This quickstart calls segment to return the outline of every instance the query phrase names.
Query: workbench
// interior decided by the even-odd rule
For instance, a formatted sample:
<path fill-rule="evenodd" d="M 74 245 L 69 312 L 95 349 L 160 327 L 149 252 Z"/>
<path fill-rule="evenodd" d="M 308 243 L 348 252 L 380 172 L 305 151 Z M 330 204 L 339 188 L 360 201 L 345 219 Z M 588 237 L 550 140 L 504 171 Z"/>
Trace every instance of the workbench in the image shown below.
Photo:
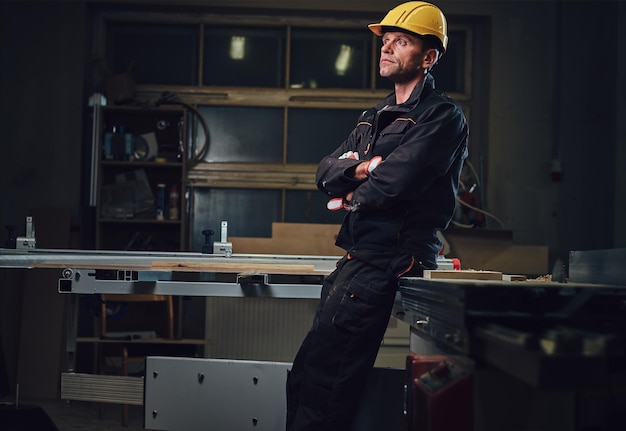
<path fill-rule="evenodd" d="M 411 352 L 471 358 L 478 368 L 485 367 L 496 369 L 529 387 L 555 393 L 594 393 L 606 396 L 625 387 L 626 285 L 598 282 L 591 283 L 583 276 L 565 283 L 558 283 L 547 280 L 523 281 L 483 280 L 404 278 L 400 280 L 393 316 L 411 325 Z M 337 257 L 262 255 L 234 255 L 230 257 L 192 253 L 118 252 L 54 250 L 36 250 L 25 252 L 6 250 L 0 253 L 0 268 L 58 268 L 60 276 L 57 287 L 59 294 L 140 293 L 191 296 L 299 298 L 318 298 L 324 277 L 335 268 Z M 128 385 L 122 381 L 115 385 L 117 402 L 143 403 L 142 395 L 155 397 L 155 388 L 136 381 Z M 149 358 L 148 366 L 168 370 L 167 378 L 175 382 L 178 365 L 167 358 Z M 71 373 L 65 373 L 67 387 L 103 384 L 97 380 L 75 381 Z M 576 419 L 568 418 L 560 429 L 579 430 Z M 75 339 L 75 315 L 69 319 L 68 340 Z M 206 363 L 191 363 L 202 369 Z M 483 429 L 498 429 L 485 423 Z M 68 354 L 75 347 L 68 343 Z M 173 400 L 178 396 L 174 393 L 168 393 Z M 420 351 L 426 344 L 428 352 Z M 146 410 L 146 422 L 151 418 Z M 271 367 L 285 367 L 274 363 Z"/>
<path fill-rule="evenodd" d="M 282 298 L 319 298 L 320 280 L 334 269 L 338 258 L 318 256 L 242 255 L 235 254 L 230 257 L 209 254 L 174 252 L 170 253 L 150 252 L 63 250 L 56 249 L 20 251 L 1 249 L 0 254 L 0 268 L 19 268 L 23 269 L 46 268 L 58 268 L 60 272 L 58 293 L 92 294 L 103 293 L 120 294 L 143 293 L 194 296 L 264 296 Z M 263 288 L 250 290 L 244 287 L 255 285 Z M 206 274 L 215 274 L 217 277 L 207 277 Z"/>
<path fill-rule="evenodd" d="M 68 361 L 68 372 L 62 374 L 61 398 L 94 401 L 124 403 L 134 405 L 143 404 L 143 380 L 134 377 L 90 375 L 74 373 L 76 342 L 88 342 L 77 337 L 79 295 L 116 294 L 151 294 L 156 295 L 284 298 L 311 299 L 319 298 L 323 278 L 335 268 L 338 257 L 307 256 L 253 255 L 234 254 L 229 257 L 211 254 L 176 252 L 145 252 L 44 249 L 14 250 L 0 249 L 0 269 L 33 269 L 50 268 L 59 270 L 57 290 L 61 294 L 69 294 L 66 336 L 66 349 Z M 174 339 L 159 339 L 159 343 L 177 344 L 193 343 L 197 340 Z M 135 343 L 151 343 L 156 341 L 148 339 L 131 341 Z M 93 339 L 100 343 L 115 343 L 115 340 L 99 340 Z"/>
<path fill-rule="evenodd" d="M 553 390 L 573 390 L 583 387 L 602 387 L 610 382 L 612 369 L 609 358 L 625 357 L 624 342 L 626 338 L 626 286 L 601 285 L 582 283 L 559 283 L 543 281 L 514 282 L 487 280 L 429 280 L 421 278 L 404 278 L 399 283 L 400 304 L 396 304 L 394 315 L 411 325 L 411 349 L 419 352 L 419 341 L 426 340 L 440 352 L 470 357 L 493 366 L 534 387 Z M 586 370 L 573 380 L 572 375 L 582 369 Z"/>
<path fill-rule="evenodd" d="M 474 372 L 474 400 L 469 396 L 461 399 L 474 405 L 476 430 L 518 429 L 523 430 L 577 431 L 591 429 L 616 431 L 626 429 L 626 326 L 626 250 L 609 251 L 571 252 L 568 282 L 554 282 L 547 278 L 519 281 L 496 280 L 403 278 L 399 282 L 398 300 L 393 311 L 395 317 L 409 323 L 411 332 L 410 351 L 428 360 L 432 357 L 448 358 L 456 368 Z M 445 407 L 438 415 L 435 406 L 439 395 L 446 396 L 446 391 L 428 394 L 432 422 L 445 419 L 449 409 L 461 412 L 464 402 L 444 400 Z M 450 395 L 456 382 L 444 378 Z M 459 386 L 459 393 L 467 394 L 466 388 Z M 470 358 L 474 365 L 469 366 L 463 361 Z"/>

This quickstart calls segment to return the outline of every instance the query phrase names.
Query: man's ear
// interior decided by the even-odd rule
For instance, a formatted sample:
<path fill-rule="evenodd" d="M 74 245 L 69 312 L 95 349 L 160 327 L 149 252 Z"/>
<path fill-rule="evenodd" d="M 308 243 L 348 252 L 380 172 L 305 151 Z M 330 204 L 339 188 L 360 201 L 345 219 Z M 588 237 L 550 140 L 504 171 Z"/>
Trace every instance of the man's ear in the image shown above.
<path fill-rule="evenodd" d="M 429 69 L 433 67 L 437 62 L 439 58 L 439 54 L 438 50 L 434 49 L 428 49 L 424 54 L 423 62 L 423 66 L 425 69 Z"/>

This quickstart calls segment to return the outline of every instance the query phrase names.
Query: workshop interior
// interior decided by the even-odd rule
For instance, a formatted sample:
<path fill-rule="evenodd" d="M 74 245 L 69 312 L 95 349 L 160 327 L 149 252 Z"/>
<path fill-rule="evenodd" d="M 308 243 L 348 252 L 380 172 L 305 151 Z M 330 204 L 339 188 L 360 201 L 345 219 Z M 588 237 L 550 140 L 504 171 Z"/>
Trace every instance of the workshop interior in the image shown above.
<path fill-rule="evenodd" d="M 286 372 L 313 318 L 322 282 L 345 252 L 334 244 L 344 213 L 327 209 L 327 196 L 316 189 L 315 173 L 318 162 L 345 139 L 361 113 L 389 94 L 394 87 L 376 72 L 381 41 L 366 28 L 399 1 L 95 0 L 60 1 L 4 0 L 0 3 L 0 123 L 1 137 L 0 180 L 0 429 L 17 430 L 284 430 Z M 454 219 L 442 234 L 439 267 L 419 278 L 401 278 L 393 311 L 353 430 L 442 431 L 609 431 L 626 429 L 626 161 L 626 3 L 618 1 L 441 1 L 436 3 L 448 16 L 449 49 L 432 71 L 438 88 L 456 99 L 470 124 L 469 155 L 462 170 Z"/>

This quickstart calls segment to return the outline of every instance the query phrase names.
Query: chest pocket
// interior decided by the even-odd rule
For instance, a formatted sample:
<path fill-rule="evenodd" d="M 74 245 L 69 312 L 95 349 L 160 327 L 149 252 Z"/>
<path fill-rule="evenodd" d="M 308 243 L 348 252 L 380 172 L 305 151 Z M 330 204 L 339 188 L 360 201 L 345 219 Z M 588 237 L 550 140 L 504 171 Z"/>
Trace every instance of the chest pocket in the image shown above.
<path fill-rule="evenodd" d="M 375 154 L 382 156 L 384 160 L 398 145 L 403 136 L 408 129 L 415 125 L 414 119 L 403 117 L 398 118 L 382 130 L 379 134 L 375 144 Z"/>
<path fill-rule="evenodd" d="M 356 137 L 356 144 L 357 150 L 361 155 L 367 154 L 371 147 L 372 133 L 372 124 L 366 121 L 362 121 L 357 124 L 355 131 Z"/>

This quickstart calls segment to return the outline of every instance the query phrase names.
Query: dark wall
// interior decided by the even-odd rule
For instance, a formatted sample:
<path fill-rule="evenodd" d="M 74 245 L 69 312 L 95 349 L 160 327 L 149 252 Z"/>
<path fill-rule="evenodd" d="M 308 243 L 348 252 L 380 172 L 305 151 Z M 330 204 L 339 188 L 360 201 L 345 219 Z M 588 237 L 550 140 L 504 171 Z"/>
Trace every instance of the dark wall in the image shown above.
<path fill-rule="evenodd" d="M 478 14 L 491 17 L 493 26 L 490 92 L 491 113 L 488 120 L 490 145 L 489 164 L 502 167 L 490 180 L 491 212 L 507 215 L 520 228 L 515 237 L 523 243 L 525 232 L 533 231 L 530 244 L 549 244 L 554 255 L 565 256 L 570 249 L 606 248 L 626 243 L 626 229 L 622 228 L 617 237 L 615 226 L 620 226 L 619 214 L 624 214 L 623 195 L 616 190 L 624 190 L 623 157 L 625 153 L 624 120 L 617 114 L 624 111 L 624 33 L 625 5 L 615 1 L 494 2 L 441 1 L 442 8 L 456 14 Z M 86 65 L 89 55 L 89 1 L 32 1 L 0 0 L 0 223 L 4 243 L 4 225 L 15 224 L 23 235 L 24 218 L 35 210 L 40 214 L 66 214 L 73 232 L 79 232 L 82 213 L 81 190 L 89 179 L 82 176 L 85 152 L 90 144 L 83 129 L 86 100 L 84 94 Z M 20 330 L 22 295 L 19 284 L 23 277 L 0 275 L 0 340 L 3 344 L 11 388 L 14 384 Z M 528 178 L 549 176 L 550 148 L 539 156 L 544 140 L 548 146 L 555 142 L 565 175 L 561 184 L 545 183 L 555 192 L 535 193 L 542 183 L 531 181 L 531 191 L 524 189 Z M 347 1 L 329 1 L 303 7 L 304 2 L 294 2 L 299 10 L 306 7 L 355 8 L 362 2 Z M 387 10 L 397 2 L 366 2 L 369 9 Z M 532 92 L 533 81 L 547 88 L 539 98 Z M 554 14 L 556 19 L 535 16 L 536 9 Z M 523 163 L 509 160 L 517 154 L 524 157 Z M 519 199 L 535 195 L 536 201 Z M 557 240 L 549 239 L 554 231 Z"/>
<path fill-rule="evenodd" d="M 559 91 L 556 119 L 559 145 L 564 175 L 564 184 L 560 204 L 559 251 L 565 258 L 570 250 L 600 249 L 613 247 L 616 208 L 615 193 L 616 170 L 620 166 L 614 162 L 617 151 L 617 111 L 616 86 L 619 78 L 618 61 L 618 2 L 597 2 L 592 9 L 588 2 L 561 2 L 561 49 L 556 53 L 558 69 L 555 85 Z"/>
<path fill-rule="evenodd" d="M 86 8 L 83 2 L 20 2 L 2 0 L 0 5 L 0 223 L 2 227 L 1 246 L 5 240 L 5 225 L 16 224 L 18 236 L 25 235 L 25 216 L 36 214 L 35 229 L 39 224 L 38 247 L 66 247 L 70 244 L 70 220 L 74 225 L 80 216 L 81 156 L 84 143 L 82 139 L 84 65 L 86 43 Z M 62 344 L 59 335 L 63 330 L 63 301 L 55 291 L 54 276 L 43 283 L 26 283 L 35 275 L 6 270 L 0 272 L 0 341 L 3 345 L 10 388 L 14 392 L 18 373 L 18 351 L 30 350 L 19 362 L 25 377 L 28 371 L 36 371 L 38 382 L 33 381 L 22 395 L 33 396 L 32 390 L 40 390 L 39 395 L 55 393 L 58 373 L 48 373 L 42 380 L 39 371 L 52 367 L 58 370 Z"/>
<path fill-rule="evenodd" d="M 0 122 L 2 155 L 0 185 L 2 196 L 0 219 L 3 229 L 6 224 L 16 224 L 20 235 L 24 235 L 25 217 L 33 207 L 71 208 L 77 218 L 79 204 L 78 199 L 81 182 L 81 153 L 83 149 L 82 138 L 84 63 L 87 38 L 86 31 L 86 8 L 83 2 L 30 2 L 2 1 L 0 5 L 2 39 L 0 79 Z"/>
<path fill-rule="evenodd" d="M 590 2 L 586 1 L 524 2 L 477 2 L 470 8 L 466 2 L 441 1 L 445 10 L 456 14 L 475 13 L 492 17 L 495 31 L 507 32 L 493 35 L 492 45 L 491 88 L 493 106 L 489 121 L 488 184 L 488 209 L 507 222 L 507 228 L 517 231 L 516 240 L 523 243 L 548 245 L 554 253 L 562 255 L 571 249 L 609 247 L 615 243 L 616 209 L 616 146 L 623 141 L 617 134 L 619 101 L 615 96 L 620 73 L 619 24 L 624 7 L 615 1 Z M 0 121 L 2 157 L 0 161 L 0 223 L 4 234 L 4 225 L 15 224 L 19 233 L 23 233 L 25 216 L 35 208 L 61 208 L 69 210 L 74 232 L 81 222 L 81 191 L 90 179 L 80 175 L 88 162 L 83 156 L 89 147 L 87 131 L 82 130 L 87 103 L 83 93 L 90 40 L 88 10 L 92 2 L 72 1 L 25 1 L 5 0 L 0 3 L 2 40 L 0 76 Z M 563 184 L 532 182 L 535 177 L 549 178 L 550 169 L 540 146 L 531 139 L 559 150 L 544 150 L 561 162 L 564 172 Z M 541 94 L 519 90 L 533 87 L 533 81 L 547 89 Z M 525 191 L 525 187 L 555 189 L 553 194 Z M 518 41 L 520 45 L 500 47 L 501 40 Z M 518 12 L 542 10 L 541 17 Z M 501 109 L 499 97 L 512 102 Z M 380 1 L 380 10 L 388 9 L 389 2 Z M 556 19 L 545 19 L 545 12 L 555 13 Z M 529 23 L 531 15 L 536 17 L 537 25 Z M 521 35 L 511 36 L 517 25 Z M 207 0 L 203 4 L 220 3 Z M 553 208 L 546 200 L 554 201 Z"/>

